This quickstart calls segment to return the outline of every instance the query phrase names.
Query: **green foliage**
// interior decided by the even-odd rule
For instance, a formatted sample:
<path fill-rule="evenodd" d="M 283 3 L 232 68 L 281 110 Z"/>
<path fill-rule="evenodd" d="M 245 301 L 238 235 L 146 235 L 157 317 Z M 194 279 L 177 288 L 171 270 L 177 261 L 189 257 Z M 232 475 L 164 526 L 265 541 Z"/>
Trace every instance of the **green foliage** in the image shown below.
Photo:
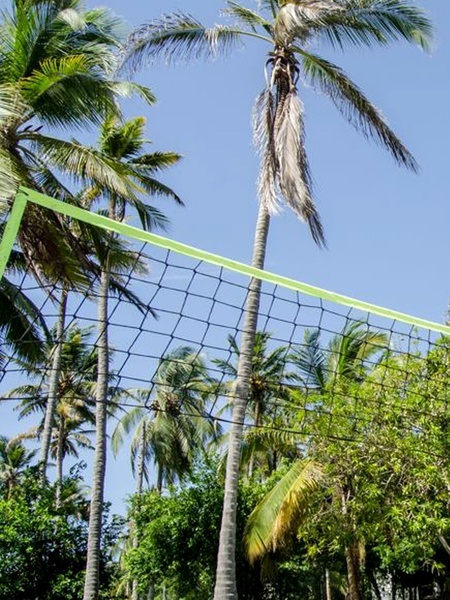
<path fill-rule="evenodd" d="M 133 497 L 130 517 L 137 525 L 138 547 L 128 551 L 125 562 L 130 580 L 136 579 L 142 591 L 146 591 L 151 584 L 155 584 L 157 595 L 164 585 L 171 599 L 197 600 L 210 598 L 213 590 L 223 498 L 223 483 L 217 473 L 216 467 L 211 465 L 196 469 L 190 484 L 177 489 L 172 489 L 166 497 L 153 492 Z M 252 598 L 252 590 L 259 587 L 258 571 L 250 569 L 243 556 L 242 547 L 238 548 L 238 584 L 241 598 Z M 262 494 L 262 486 L 242 486 L 238 508 L 238 527 L 241 537 L 247 516 Z"/>
<path fill-rule="evenodd" d="M 41 487 L 39 481 L 33 470 L 29 470 L 22 479 L 21 485 L 14 488 L 14 492 L 7 497 L 5 493 L 0 496 L 0 600 L 29 600 L 34 597 L 43 600 L 78 600 L 82 594 L 87 540 L 86 511 L 86 500 L 78 493 L 78 498 L 74 500 L 74 493 L 79 487 L 79 477 L 66 480 L 64 489 L 62 509 L 55 509 L 55 486 Z M 116 526 L 107 526 L 105 521 L 105 532 L 101 568 L 103 584 L 108 587 L 112 569 L 108 563 L 107 548 L 117 536 Z"/>

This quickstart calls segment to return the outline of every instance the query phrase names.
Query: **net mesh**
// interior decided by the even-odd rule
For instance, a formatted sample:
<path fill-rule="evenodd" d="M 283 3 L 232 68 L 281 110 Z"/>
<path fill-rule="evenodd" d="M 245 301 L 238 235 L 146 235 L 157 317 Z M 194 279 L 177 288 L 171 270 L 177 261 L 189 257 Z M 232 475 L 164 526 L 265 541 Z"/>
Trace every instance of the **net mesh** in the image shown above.
<path fill-rule="evenodd" d="M 248 412 L 245 420 L 246 444 L 261 447 L 263 439 L 273 453 L 303 451 L 316 438 L 358 443 L 371 437 L 383 444 L 382 430 L 388 425 L 413 438 L 415 451 L 439 454 L 444 447 L 436 443 L 436 426 L 444 432 L 447 418 L 450 346 L 443 327 L 418 327 L 413 319 L 392 319 L 288 288 L 282 285 L 263 281 Z M 108 322 L 111 352 L 109 401 L 127 410 L 137 406 L 178 416 L 193 416 L 218 423 L 225 431 L 231 420 L 230 404 L 242 330 L 249 279 L 248 275 L 181 253 L 132 239 L 130 249 L 136 260 L 128 273 L 113 273 L 126 291 L 111 291 Z M 17 355 L 15 344 L 9 340 L 2 348 L 3 358 L 0 376 L 0 393 L 4 400 L 20 406 L 26 416 L 38 409 L 25 409 L 31 392 L 26 386 L 33 385 L 33 393 L 45 398 L 51 367 L 50 360 L 29 369 Z M 89 289 L 81 293 L 69 292 L 65 320 L 66 338 L 75 331 L 82 331 L 87 353 L 96 356 L 98 279 L 94 279 Z M 57 323 L 62 287 L 39 285 L 29 272 L 18 274 L 7 268 L 6 279 L 33 302 L 49 327 Z M 190 374 L 181 381 L 160 375 L 171 365 L 187 364 Z M 197 412 L 188 398 L 190 390 L 202 398 L 202 410 Z M 64 376 L 76 378 L 80 364 L 65 364 Z M 154 399 L 165 386 L 167 392 L 165 403 Z M 196 359 L 202 362 L 204 369 L 199 377 Z"/>

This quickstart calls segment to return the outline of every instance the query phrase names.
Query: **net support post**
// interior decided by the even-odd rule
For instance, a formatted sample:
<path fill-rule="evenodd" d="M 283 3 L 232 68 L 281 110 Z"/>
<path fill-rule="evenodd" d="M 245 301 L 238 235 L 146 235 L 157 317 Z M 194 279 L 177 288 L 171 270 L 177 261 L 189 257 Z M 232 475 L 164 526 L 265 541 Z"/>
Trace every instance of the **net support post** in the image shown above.
<path fill-rule="evenodd" d="M 0 243 L 0 281 L 2 280 L 9 258 L 21 224 L 23 215 L 27 204 L 27 196 L 24 192 L 19 191 L 16 196 L 10 211 Z"/>

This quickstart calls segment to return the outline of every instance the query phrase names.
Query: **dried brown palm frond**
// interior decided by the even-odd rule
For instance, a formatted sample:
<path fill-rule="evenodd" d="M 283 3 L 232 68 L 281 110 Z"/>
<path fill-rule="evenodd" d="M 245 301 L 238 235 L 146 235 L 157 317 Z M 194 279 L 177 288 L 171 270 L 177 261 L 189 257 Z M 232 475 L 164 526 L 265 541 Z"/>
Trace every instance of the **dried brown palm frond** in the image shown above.
<path fill-rule="evenodd" d="M 325 246 L 325 238 L 320 218 L 312 197 L 312 184 L 305 146 L 304 123 L 304 109 L 297 92 L 296 81 L 298 74 L 297 62 L 292 52 L 282 48 L 277 48 L 268 62 L 271 68 L 271 75 L 266 88 L 257 98 L 254 113 L 254 139 L 262 155 L 262 162 L 259 180 L 259 199 L 270 215 L 280 211 L 282 199 L 292 209 L 297 216 L 308 223 L 314 240 L 320 246 Z"/>

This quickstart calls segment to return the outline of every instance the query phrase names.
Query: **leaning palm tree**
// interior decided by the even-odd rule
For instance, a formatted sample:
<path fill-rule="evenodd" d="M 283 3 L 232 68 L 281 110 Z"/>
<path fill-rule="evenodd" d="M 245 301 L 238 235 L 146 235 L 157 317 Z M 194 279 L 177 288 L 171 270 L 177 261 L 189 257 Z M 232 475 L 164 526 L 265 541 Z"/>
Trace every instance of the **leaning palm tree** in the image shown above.
<path fill-rule="evenodd" d="M 252 266 L 263 269 L 270 218 L 284 202 L 309 225 L 314 241 L 319 245 L 326 244 L 323 228 L 313 200 L 310 172 L 304 142 L 304 110 L 298 94 L 298 83 L 301 78 L 329 97 L 348 121 L 365 135 L 378 141 L 390 152 L 397 163 L 413 170 L 417 168 L 414 158 L 388 126 L 381 114 L 340 67 L 310 51 L 312 43 L 324 40 L 341 49 L 348 45 L 370 46 L 405 40 L 426 49 L 431 36 L 431 25 L 425 14 L 416 7 L 412 0 L 260 0 L 261 13 L 231 1 L 227 2 L 226 13 L 236 20 L 236 25 L 220 25 L 209 29 L 189 15 L 178 12 L 147 24 L 136 31 L 130 40 L 128 57 L 124 63 L 136 68 L 146 59 L 163 59 L 169 63 L 191 58 L 214 57 L 221 51 L 226 51 L 245 38 L 267 43 L 266 85 L 255 103 L 254 134 L 262 155 L 259 188 L 260 205 L 256 227 Z M 251 360 L 260 302 L 260 280 L 254 279 L 250 282 L 241 345 L 241 357 L 235 389 L 234 408 L 230 433 L 224 507 L 220 540 L 215 600 L 237 598 L 235 569 L 236 503 L 240 448 L 251 373 Z"/>
<path fill-rule="evenodd" d="M 112 189 L 94 184 L 85 192 L 85 203 L 91 206 L 100 201 L 105 202 L 108 218 L 122 222 L 125 217 L 127 208 L 135 208 L 144 229 L 164 228 L 168 221 L 161 211 L 146 202 L 147 196 L 161 196 L 170 198 L 181 204 L 180 198 L 169 188 L 155 178 L 158 172 L 176 163 L 181 156 L 172 152 L 145 153 L 146 140 L 144 136 L 145 128 L 145 118 L 136 118 L 122 123 L 113 113 L 103 124 L 98 151 L 107 163 L 113 161 L 122 165 L 121 175 L 122 189 Z M 94 600 L 98 597 L 99 581 L 99 567 L 103 505 L 104 483 L 106 468 L 106 436 L 109 366 L 108 317 L 108 302 L 113 267 L 112 252 L 108 247 L 99 257 L 98 324 L 98 336 L 97 341 L 98 363 L 96 389 L 96 423 L 95 446 L 89 525 L 86 576 L 83 600 Z M 118 241 L 114 234 L 109 234 L 107 243 L 113 248 Z M 135 270 L 139 268 L 139 262 L 135 261 Z"/>

